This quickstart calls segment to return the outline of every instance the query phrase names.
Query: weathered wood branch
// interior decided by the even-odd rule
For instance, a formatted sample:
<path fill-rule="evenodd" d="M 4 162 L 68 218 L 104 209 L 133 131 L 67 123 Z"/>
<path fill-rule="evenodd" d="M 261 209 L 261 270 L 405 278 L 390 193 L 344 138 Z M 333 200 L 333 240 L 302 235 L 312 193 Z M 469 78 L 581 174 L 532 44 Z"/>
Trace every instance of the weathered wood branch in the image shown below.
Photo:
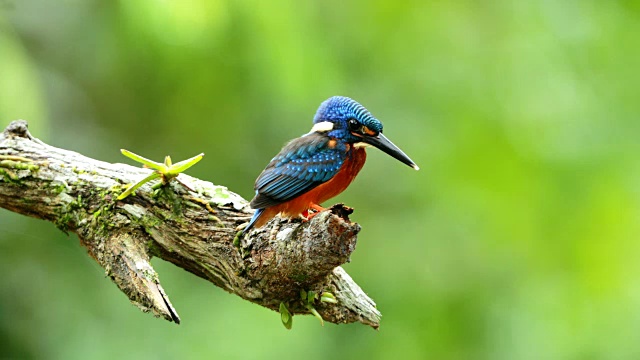
<path fill-rule="evenodd" d="M 29 134 L 26 121 L 13 121 L 0 136 L 0 207 L 22 214 L 50 221 L 63 231 L 76 233 L 90 255 L 104 268 L 107 275 L 141 310 L 178 323 L 179 318 L 150 263 L 151 257 L 155 256 L 170 262 L 242 298 L 276 311 L 283 301 L 292 314 L 308 314 L 300 296 L 300 290 L 329 291 L 336 296 L 338 304 L 317 301 L 313 304 L 324 320 L 334 323 L 360 322 L 378 328 L 381 316 L 374 303 L 339 265 L 347 262 L 355 246 L 359 225 L 351 223 L 341 207 L 322 213 L 305 223 L 291 222 L 277 218 L 261 229 L 252 230 L 243 240 L 237 237 L 238 231 L 252 214 L 245 199 L 223 187 L 182 174 L 178 177 L 189 189 L 174 181 L 155 190 L 147 183 L 134 194 L 121 201 L 115 199 L 127 185 L 146 177 L 152 170 L 121 164 L 112 164 L 92 159 L 77 153 L 47 145 Z"/>

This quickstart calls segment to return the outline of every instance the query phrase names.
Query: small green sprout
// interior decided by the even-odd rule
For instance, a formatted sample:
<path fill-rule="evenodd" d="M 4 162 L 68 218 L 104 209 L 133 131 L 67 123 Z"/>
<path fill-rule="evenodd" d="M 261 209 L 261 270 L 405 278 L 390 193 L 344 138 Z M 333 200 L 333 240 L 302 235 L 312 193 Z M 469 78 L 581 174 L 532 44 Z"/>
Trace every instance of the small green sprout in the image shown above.
<path fill-rule="evenodd" d="M 292 316 L 289 312 L 286 306 L 282 301 L 280 304 L 279 311 L 281 315 L 281 320 L 286 329 L 290 330 L 292 327 L 292 322 L 293 318 Z"/>
<path fill-rule="evenodd" d="M 320 301 L 334 304 L 337 304 L 338 302 L 336 298 L 332 293 L 323 291 L 321 294 Z"/>
<path fill-rule="evenodd" d="M 317 294 L 313 291 L 309 291 L 307 292 L 301 289 L 300 291 L 300 295 L 303 302 L 305 306 L 309 311 L 310 313 L 320 320 L 321 326 L 324 326 L 324 321 L 320 314 L 317 311 L 313 305 L 313 304 L 317 297 Z"/>
<path fill-rule="evenodd" d="M 182 172 L 194 165 L 202 159 L 205 153 L 203 153 L 183 161 L 173 164 L 170 157 L 166 155 L 164 163 L 158 163 L 133 153 L 125 149 L 121 149 L 122 154 L 137 162 L 142 163 L 146 167 L 156 170 L 153 173 L 136 183 L 131 185 L 121 194 L 117 198 L 118 201 L 124 199 L 144 184 L 154 179 L 161 178 L 161 183 L 163 186 L 175 178 Z M 176 179 L 179 182 L 188 189 L 191 190 L 188 186 Z"/>
<path fill-rule="evenodd" d="M 320 314 L 313 305 L 316 300 L 320 300 L 322 302 L 330 303 L 334 304 L 338 303 L 337 299 L 332 293 L 324 291 L 318 294 L 313 291 L 306 291 L 302 289 L 300 291 L 300 297 L 303 304 L 308 311 L 319 320 L 322 326 L 324 326 L 324 320 Z M 283 302 L 281 301 L 279 311 L 281 315 L 281 320 L 283 324 L 287 329 L 291 329 L 292 325 L 292 316 Z"/>

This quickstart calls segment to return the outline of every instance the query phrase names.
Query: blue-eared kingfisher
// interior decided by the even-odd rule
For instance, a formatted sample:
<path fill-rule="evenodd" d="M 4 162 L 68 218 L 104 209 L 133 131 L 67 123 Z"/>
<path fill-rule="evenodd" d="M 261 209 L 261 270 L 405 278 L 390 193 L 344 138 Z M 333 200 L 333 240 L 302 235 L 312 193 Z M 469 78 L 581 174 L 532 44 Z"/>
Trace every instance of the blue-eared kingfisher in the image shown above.
<path fill-rule="evenodd" d="M 372 146 L 379 149 L 416 170 L 420 169 L 407 155 L 382 134 L 383 126 L 365 107 L 348 97 L 334 96 L 323 102 L 318 109 L 313 120 L 313 126 L 310 132 L 289 142 L 271 161 L 255 181 L 255 195 L 250 204 L 256 211 L 248 224 L 243 231 L 243 235 L 252 228 L 262 226 L 276 215 L 281 214 L 286 217 L 294 217 L 309 214 L 310 209 L 322 211 L 321 203 L 340 194 L 349 186 L 363 166 L 366 159 L 365 147 Z"/>

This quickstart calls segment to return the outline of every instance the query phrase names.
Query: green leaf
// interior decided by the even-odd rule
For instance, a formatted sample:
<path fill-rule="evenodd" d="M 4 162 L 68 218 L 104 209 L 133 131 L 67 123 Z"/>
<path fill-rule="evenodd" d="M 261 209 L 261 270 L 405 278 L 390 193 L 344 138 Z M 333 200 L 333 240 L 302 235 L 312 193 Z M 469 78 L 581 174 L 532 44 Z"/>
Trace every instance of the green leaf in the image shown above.
<path fill-rule="evenodd" d="M 169 170 L 169 174 L 178 174 L 182 172 L 183 172 L 197 163 L 203 158 L 204 154 L 205 153 L 200 153 L 200 154 L 186 160 L 182 161 L 181 161 L 170 166 Z"/>
<path fill-rule="evenodd" d="M 138 182 L 134 184 L 129 186 L 125 191 L 116 198 L 117 200 L 121 200 L 127 197 L 128 196 L 137 189 L 147 182 L 160 177 L 161 176 L 158 172 L 153 172 L 148 176 Z"/>
<path fill-rule="evenodd" d="M 164 164 L 158 163 L 131 152 L 125 149 L 121 149 L 121 153 L 125 156 L 135 161 L 143 164 L 150 168 L 157 170 L 161 172 L 165 172 L 168 170 L 166 166 Z"/>
<path fill-rule="evenodd" d="M 324 321 L 320 314 L 317 311 L 313 306 L 309 305 L 307 305 L 308 310 L 317 318 L 318 318 L 321 324 L 321 326 L 324 326 Z"/>
<path fill-rule="evenodd" d="M 289 312 L 286 306 L 282 301 L 280 304 L 279 310 L 281 315 L 281 320 L 284 326 L 289 330 L 292 328 L 292 316 Z"/>
<path fill-rule="evenodd" d="M 312 304 L 314 301 L 316 297 L 316 295 L 314 291 L 309 291 L 307 294 L 307 302 L 310 304 Z"/>
<path fill-rule="evenodd" d="M 334 304 L 338 303 L 337 299 L 335 297 L 332 293 L 328 292 L 323 292 L 320 299 L 321 302 L 333 303 Z"/>

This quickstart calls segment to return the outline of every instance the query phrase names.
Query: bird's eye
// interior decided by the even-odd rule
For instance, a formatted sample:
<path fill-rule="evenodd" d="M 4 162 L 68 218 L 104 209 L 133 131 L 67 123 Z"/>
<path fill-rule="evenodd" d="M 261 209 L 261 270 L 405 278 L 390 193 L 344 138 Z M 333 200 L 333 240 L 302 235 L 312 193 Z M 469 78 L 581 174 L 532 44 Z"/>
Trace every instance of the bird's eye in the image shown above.
<path fill-rule="evenodd" d="M 362 126 L 356 119 L 350 119 L 349 122 L 349 130 L 352 132 L 361 132 Z"/>

